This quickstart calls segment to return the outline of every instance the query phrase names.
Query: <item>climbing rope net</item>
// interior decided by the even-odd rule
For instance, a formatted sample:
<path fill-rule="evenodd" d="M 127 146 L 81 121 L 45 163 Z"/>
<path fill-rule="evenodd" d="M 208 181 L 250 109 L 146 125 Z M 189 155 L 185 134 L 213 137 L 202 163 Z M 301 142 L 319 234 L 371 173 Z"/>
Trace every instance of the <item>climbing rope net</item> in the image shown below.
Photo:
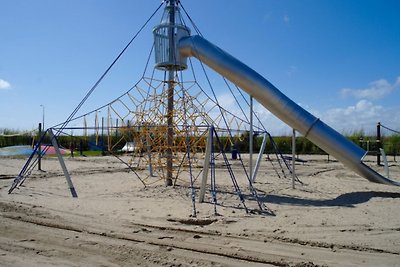
<path fill-rule="evenodd" d="M 125 93 L 106 104 L 82 115 L 77 115 L 82 106 L 116 62 L 160 8 L 161 5 L 122 51 L 110 66 L 90 90 L 83 100 L 71 114 L 66 121 L 51 128 L 56 130 L 56 137 L 65 134 L 72 130 L 80 131 L 83 138 L 113 155 L 129 167 L 145 186 L 167 179 L 167 151 L 172 151 L 174 185 L 188 185 L 192 190 L 192 198 L 194 202 L 196 182 L 202 173 L 205 160 L 205 152 L 209 136 L 213 136 L 213 141 L 211 157 L 211 187 L 215 193 L 215 170 L 216 162 L 220 161 L 230 175 L 235 190 L 244 205 L 244 200 L 235 176 L 234 168 L 241 169 L 241 172 L 247 179 L 251 193 L 257 200 L 257 193 L 251 182 L 250 176 L 239 153 L 238 164 L 232 164 L 225 153 L 236 147 L 250 131 L 250 122 L 249 118 L 250 104 L 241 90 L 235 85 L 222 78 L 224 86 L 223 92 L 227 92 L 235 107 L 228 109 L 223 106 L 221 100 L 211 82 L 205 66 L 200 62 L 193 62 L 189 59 L 190 70 L 182 71 L 178 70 L 174 72 L 173 83 L 173 96 L 168 91 L 171 86 L 171 77 L 167 77 L 167 71 L 158 71 L 148 66 L 154 52 L 154 44 L 149 54 L 142 77 Z M 256 122 L 253 128 L 255 132 L 267 134 L 277 156 L 281 173 L 286 177 L 285 170 L 290 171 L 290 167 L 280 155 L 279 151 L 271 136 L 266 130 L 257 114 L 253 112 Z M 34 158 L 35 151 L 14 182 L 10 192 L 16 187 L 21 184 L 30 173 L 37 162 Z M 172 146 L 167 143 L 168 127 L 168 120 L 173 120 L 173 141 Z M 129 158 L 121 157 L 121 147 L 126 144 L 131 144 Z M 203 84 L 199 82 L 195 69 L 199 69 L 203 76 Z M 174 107 L 172 114 L 168 112 L 168 106 L 172 102 Z M 198 35 L 200 33 L 182 6 Z M 258 200 L 259 209 L 264 209 Z"/>

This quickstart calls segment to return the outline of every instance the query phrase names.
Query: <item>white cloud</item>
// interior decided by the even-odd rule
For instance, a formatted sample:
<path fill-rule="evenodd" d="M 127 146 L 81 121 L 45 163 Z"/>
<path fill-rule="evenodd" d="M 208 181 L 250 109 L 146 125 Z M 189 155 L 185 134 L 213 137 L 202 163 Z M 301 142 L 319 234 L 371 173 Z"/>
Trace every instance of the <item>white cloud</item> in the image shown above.
<path fill-rule="evenodd" d="M 393 90 L 399 87 L 400 87 L 400 78 L 399 76 L 394 84 L 390 84 L 389 82 L 384 79 L 377 80 L 370 83 L 368 88 L 362 89 L 355 89 L 345 88 L 341 89 L 341 95 L 344 97 L 350 96 L 359 99 L 378 99 L 390 94 Z"/>
<path fill-rule="evenodd" d="M 325 122 L 341 132 L 347 130 L 352 131 L 364 129 L 367 127 L 375 125 L 380 119 L 385 112 L 383 106 L 375 105 L 371 102 L 367 100 L 360 100 L 354 105 L 343 108 L 337 108 L 325 111 L 321 115 L 321 119 L 326 121 Z"/>
<path fill-rule="evenodd" d="M 1 79 L 0 80 L 0 90 L 4 89 L 8 89 L 12 86 L 11 85 L 8 81 Z"/>
<path fill-rule="evenodd" d="M 305 104 L 297 103 L 325 123 L 339 132 L 343 134 L 352 134 L 361 130 L 366 134 L 375 134 L 377 121 L 392 128 L 397 129 L 398 121 L 400 121 L 400 106 L 395 106 L 379 105 L 368 99 L 363 98 L 355 101 L 348 106 L 325 109 L 321 106 L 317 107 L 311 107 Z M 256 101 L 255 100 L 254 111 L 267 131 L 274 135 L 291 135 L 292 131 L 291 127 L 287 125 Z M 229 93 L 224 93 L 217 96 L 222 107 L 232 113 L 242 118 L 244 118 L 233 96 Z M 209 115 L 213 117 L 219 114 L 219 110 L 215 108 L 209 111 Z M 244 103 L 240 103 L 246 115 L 249 115 L 249 108 Z M 391 87 L 400 86 L 400 76 L 395 83 Z M 378 84 L 384 85 L 384 82 L 377 81 L 372 84 L 379 88 Z M 255 127 L 259 126 L 258 120 L 254 117 L 254 123 Z"/>
<path fill-rule="evenodd" d="M 396 128 L 400 119 L 400 107 L 385 107 L 375 104 L 368 100 L 362 99 L 352 105 L 341 108 L 335 108 L 327 110 L 314 110 L 304 106 L 304 108 L 315 116 L 321 119 L 325 123 L 339 132 L 343 134 L 350 134 L 362 130 L 367 134 L 375 134 L 377 121 L 389 127 Z M 267 131 L 268 131 L 273 135 L 291 135 L 291 128 L 277 118 L 260 104 L 257 104 L 254 109 Z"/>
<path fill-rule="evenodd" d="M 228 110 L 236 109 L 235 108 L 236 102 L 234 98 L 231 93 L 224 93 L 224 94 L 217 96 L 218 101 L 221 106 Z"/>
<path fill-rule="evenodd" d="M 258 103 L 257 102 L 254 106 L 254 111 L 256 115 L 260 120 L 262 124 L 270 134 L 275 135 L 290 135 L 291 131 L 291 127 L 287 125 L 279 119 L 268 110 Z M 254 120 L 254 125 L 258 127 L 258 121 L 255 117 Z"/>
<path fill-rule="evenodd" d="M 374 104 L 374 103 L 364 99 L 348 107 L 331 109 L 319 114 L 322 121 L 342 133 L 353 133 L 362 130 L 367 134 L 375 134 L 376 130 L 376 123 L 381 122 L 389 127 L 397 128 L 398 122 L 400 118 L 400 107 L 386 107 Z"/>

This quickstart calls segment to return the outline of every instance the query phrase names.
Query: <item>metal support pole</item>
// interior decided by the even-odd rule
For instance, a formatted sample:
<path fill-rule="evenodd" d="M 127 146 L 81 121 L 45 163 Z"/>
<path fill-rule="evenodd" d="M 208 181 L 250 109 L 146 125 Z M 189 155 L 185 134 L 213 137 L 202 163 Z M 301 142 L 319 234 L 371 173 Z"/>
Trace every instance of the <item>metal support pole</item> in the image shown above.
<path fill-rule="evenodd" d="M 59 161 L 63 171 L 64 175 L 66 178 L 72 197 L 78 197 L 75 189 L 70 176 L 67 169 L 59 148 L 58 143 L 55 136 L 54 135 L 52 129 L 50 128 L 48 132 L 52 143 Z"/>
<path fill-rule="evenodd" d="M 258 171 L 262 158 L 266 145 L 267 141 L 268 134 L 266 133 L 264 133 L 263 140 L 258 156 L 252 177 L 251 181 L 254 183 L 255 182 Z"/>
<path fill-rule="evenodd" d="M 174 88 L 175 84 L 174 77 L 174 66 L 170 66 L 169 71 L 168 81 L 167 106 L 167 149 L 166 153 L 167 157 L 167 177 L 165 183 L 166 186 L 171 186 L 173 183 L 173 152 L 172 150 L 174 138 L 174 127 L 173 123 L 174 109 Z M 176 62 L 175 47 L 175 41 L 174 28 L 170 27 L 168 30 L 169 48 L 169 62 Z M 175 0 L 170 0 L 169 3 L 170 8 L 169 11 L 169 21 L 170 25 L 175 25 Z"/>
<path fill-rule="evenodd" d="M 206 148 L 205 155 L 205 157 L 203 167 L 203 174 L 201 184 L 199 197 L 199 201 L 200 203 L 204 202 L 205 192 L 206 185 L 207 181 L 207 179 L 210 163 L 210 159 L 212 148 L 213 143 L 212 145 L 213 130 L 213 126 L 212 125 L 209 129 Z"/>
<path fill-rule="evenodd" d="M 250 96 L 250 124 L 249 143 L 249 174 L 251 178 L 253 174 L 253 136 L 254 138 L 253 129 L 253 96 Z"/>
<path fill-rule="evenodd" d="M 172 149 L 173 145 L 174 133 L 173 116 L 174 110 L 173 112 L 174 104 L 174 83 L 173 79 L 174 79 L 173 71 L 170 71 L 169 74 L 168 88 L 167 117 L 167 126 L 168 124 L 167 133 L 167 152 L 166 150 L 167 158 L 167 178 L 165 182 L 166 187 L 167 186 L 171 186 L 172 184 L 173 170 L 173 153 Z"/>
<path fill-rule="evenodd" d="M 149 162 L 148 167 L 150 177 L 153 177 L 154 176 L 153 172 L 152 161 L 151 149 L 150 136 L 148 133 L 146 136 L 146 148 Z"/>
<path fill-rule="evenodd" d="M 377 145 L 377 165 L 380 166 L 381 164 L 381 160 L 380 156 L 381 154 L 380 149 L 382 148 L 381 139 L 381 128 L 380 130 L 381 125 L 379 121 L 377 124 L 377 141 L 376 139 Z"/>
<path fill-rule="evenodd" d="M 384 162 L 384 168 L 386 176 L 386 178 L 390 178 L 389 175 L 389 170 L 388 163 L 385 151 L 383 150 L 385 149 L 379 148 L 381 154 Z"/>
<path fill-rule="evenodd" d="M 167 152 L 166 150 L 167 158 L 167 178 L 165 182 L 166 187 L 167 186 L 171 186 L 172 184 L 173 168 L 173 154 L 172 150 L 173 144 L 173 92 L 174 88 L 172 83 L 169 83 L 168 94 L 168 114 L 167 123 L 168 127 L 167 132 Z"/>
<path fill-rule="evenodd" d="M 292 140 L 292 189 L 295 189 L 295 180 L 296 176 L 295 171 L 296 151 L 296 131 L 297 130 L 293 129 Z"/>

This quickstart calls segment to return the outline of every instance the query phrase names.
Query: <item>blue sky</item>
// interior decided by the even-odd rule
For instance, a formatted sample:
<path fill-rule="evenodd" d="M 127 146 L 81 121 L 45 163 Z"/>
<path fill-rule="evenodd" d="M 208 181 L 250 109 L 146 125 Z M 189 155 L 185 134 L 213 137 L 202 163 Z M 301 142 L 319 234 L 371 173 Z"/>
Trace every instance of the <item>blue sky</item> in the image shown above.
<path fill-rule="evenodd" d="M 400 1 L 338 0 L 333 1 L 323 0 L 282 0 L 278 1 L 260 0 L 245 1 L 231 0 L 182 0 L 182 4 L 206 39 L 219 46 L 257 71 L 289 97 L 338 131 L 348 133 L 358 130 L 373 132 L 378 122 L 400 131 L 400 32 Z M 94 83 L 132 37 L 162 2 L 158 0 L 135 1 L 129 0 L 35 0 L 0 0 L 0 35 L 0 127 L 27 130 L 35 128 L 42 119 L 42 104 L 45 108 L 46 126 L 54 125 L 64 121 Z M 152 44 L 152 27 L 158 24 L 161 17 L 160 11 L 111 73 L 111 78 L 97 94 L 96 102 L 100 106 L 124 92 L 139 78 Z M 256 106 L 257 111 L 263 118 L 266 127 L 274 134 L 289 133 L 288 129 L 263 108 Z"/>

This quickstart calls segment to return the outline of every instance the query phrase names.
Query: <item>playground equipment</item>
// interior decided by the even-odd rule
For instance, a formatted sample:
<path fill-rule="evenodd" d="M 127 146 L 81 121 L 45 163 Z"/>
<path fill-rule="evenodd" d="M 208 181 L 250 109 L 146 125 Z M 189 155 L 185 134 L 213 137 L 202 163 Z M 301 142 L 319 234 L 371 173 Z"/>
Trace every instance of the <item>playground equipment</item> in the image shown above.
<path fill-rule="evenodd" d="M 263 149 L 267 140 L 276 148 L 272 138 L 252 109 L 252 99 L 255 99 L 276 116 L 355 172 L 372 182 L 400 186 L 400 183 L 383 176 L 366 165 L 362 161 L 366 154 L 364 150 L 341 135 L 295 103 L 255 71 L 199 35 L 190 35 L 190 31 L 183 21 L 179 8 L 180 1 L 170 0 L 166 3 L 161 23 L 153 29 L 154 45 L 151 51 L 155 56 L 155 68 L 148 73 L 147 64 L 142 78 L 123 95 L 93 111 L 76 117 L 77 113 L 111 68 L 137 35 L 129 43 L 91 89 L 82 101 L 64 123 L 54 126 L 49 132 L 55 135 L 50 139 L 55 139 L 69 130 L 81 131 L 85 138 L 89 138 L 88 130 L 95 136 L 96 145 L 101 144 L 102 150 L 106 150 L 125 163 L 132 172 L 146 185 L 162 180 L 168 185 L 172 185 L 185 174 L 192 192 L 193 213 L 195 217 L 195 181 L 202 175 L 200 190 L 200 199 L 204 199 L 206 181 L 211 175 L 211 191 L 214 205 L 216 205 L 216 181 L 215 171 L 216 159 L 219 157 L 230 176 L 234 189 L 246 210 L 242 193 L 233 170 L 226 154 L 247 133 L 253 133 L 254 128 L 259 134 L 264 134 Z M 192 57 L 198 58 L 200 67 L 204 70 L 204 64 L 221 74 L 238 107 L 238 110 L 228 110 L 221 105 L 207 75 L 203 75 L 210 87 L 210 92 L 206 92 L 197 80 L 193 70 L 195 63 L 191 61 Z M 243 176 L 247 178 L 249 190 L 257 201 L 260 209 L 263 209 L 253 185 L 262 156 L 261 150 L 254 171 L 251 166 L 249 172 L 239 154 Z M 128 163 L 115 154 L 116 148 L 129 142 L 136 146 Z M 31 169 L 33 153 L 20 174 L 15 180 L 9 192 L 22 183 Z M 277 148 L 276 153 L 282 170 L 287 169 L 294 174 Z M 83 120 L 84 127 L 72 127 L 67 125 Z M 250 94 L 250 104 L 245 98 L 241 90 Z M 258 120 L 258 126 L 253 125 L 253 116 Z M 183 72 L 191 66 L 192 72 L 186 71 L 184 80 Z M 88 121 L 94 121 L 94 126 L 88 126 Z M 71 190 L 73 186 L 66 175 Z M 244 99 L 238 100 L 235 95 L 239 95 Z M 99 112 L 103 115 L 100 123 Z M 149 170 L 144 178 L 144 170 Z M 248 164 L 252 166 L 251 156 Z M 232 88 L 237 88 L 234 94 Z M 142 170 L 140 178 L 138 172 Z"/>
<path fill-rule="evenodd" d="M 180 1 L 167 1 L 161 23 L 153 29 L 154 45 L 150 52 L 156 59 L 155 68 L 148 69 L 147 63 L 143 75 L 126 93 L 97 109 L 78 115 L 79 110 L 122 54 L 137 35 L 131 41 L 95 84 L 66 121 L 45 131 L 33 152 L 10 188 L 9 193 L 22 184 L 38 162 L 37 151 L 46 134 L 51 134 L 51 143 L 58 143 L 54 140 L 70 139 L 73 143 L 74 135 L 83 136 L 83 145 L 100 147 L 101 151 L 113 155 L 127 166 L 128 170 L 146 186 L 162 181 L 167 185 L 181 185 L 190 187 L 193 206 L 193 216 L 196 216 L 195 203 L 197 186 L 194 185 L 198 180 L 211 178 L 211 193 L 216 213 L 217 197 L 217 189 L 216 168 L 224 168 L 229 174 L 234 191 L 240 200 L 244 209 L 248 211 L 237 177 L 245 178 L 246 189 L 257 203 L 260 211 L 266 209 L 259 200 L 251 178 L 257 176 L 252 168 L 248 169 L 238 150 L 236 156 L 235 169 L 226 155 L 246 138 L 254 138 L 248 134 L 255 132 L 264 136 L 264 144 L 268 141 L 275 151 L 282 174 L 273 166 L 278 177 L 286 176 L 286 171 L 291 172 L 290 167 L 280 153 L 270 134 L 266 130 L 257 116 L 253 111 L 242 91 L 236 86 L 223 79 L 237 106 L 236 110 L 228 110 L 221 105 L 204 69 L 202 69 L 209 88 L 199 83 L 194 72 L 194 65 L 202 66 L 175 52 L 179 38 L 190 36 L 190 29 L 185 26 L 178 7 Z M 59 161 L 73 196 L 78 196 L 63 160 L 58 154 Z M 121 155 L 123 145 L 133 143 L 135 148 L 130 154 Z M 249 120 L 249 112 L 251 119 L 259 120 L 256 127 Z M 204 200 L 204 187 L 202 195 L 201 201 Z M 260 151 L 260 160 L 264 151 Z M 183 72 L 190 67 L 191 71 Z"/>
<path fill-rule="evenodd" d="M 336 158 L 346 166 L 365 178 L 372 182 L 400 186 L 400 182 L 391 180 L 381 175 L 362 162 L 366 154 L 364 150 L 340 134 L 291 100 L 264 78 L 256 72 L 218 47 L 199 36 L 192 36 L 180 39 L 178 45 L 181 55 L 187 57 L 191 56 L 195 57 L 237 85 L 255 98 L 265 107 L 280 119 L 298 131 L 311 141 Z"/>

